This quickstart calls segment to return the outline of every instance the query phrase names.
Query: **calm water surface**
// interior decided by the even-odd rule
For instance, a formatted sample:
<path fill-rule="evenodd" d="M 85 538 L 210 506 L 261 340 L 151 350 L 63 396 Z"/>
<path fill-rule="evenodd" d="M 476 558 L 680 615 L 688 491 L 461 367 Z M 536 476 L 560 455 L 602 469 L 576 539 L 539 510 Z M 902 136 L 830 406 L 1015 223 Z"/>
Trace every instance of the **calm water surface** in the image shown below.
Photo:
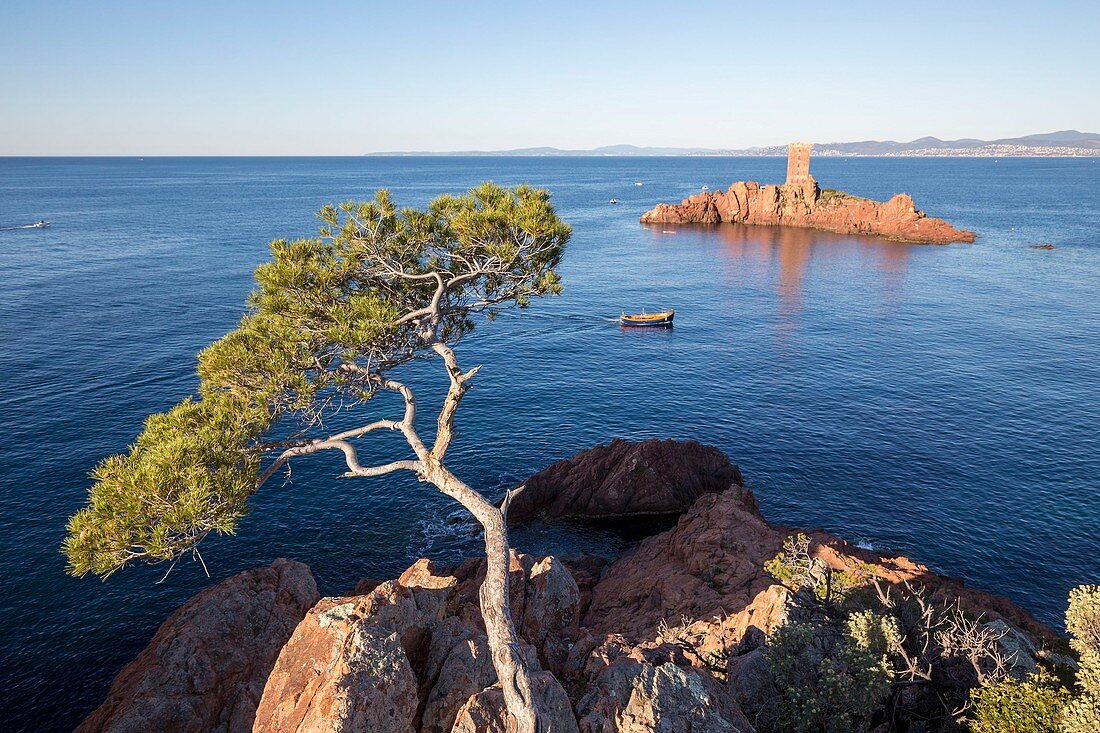
<path fill-rule="evenodd" d="M 974 245 L 913 246 L 856 237 L 769 228 L 644 228 L 636 220 L 651 204 L 742 179 L 778 181 L 786 168 L 782 159 L 411 159 L 0 159 L 0 228 L 50 219 L 49 230 L 0 230 L 0 410 L 5 428 L 0 465 L 0 703 L 7 730 L 67 730 L 103 699 L 112 676 L 145 645 L 158 624 L 188 596 L 232 573 L 287 555 L 311 565 L 325 594 L 341 593 L 362 577 L 389 577 L 422 554 L 448 561 L 477 552 L 478 536 L 459 511 L 409 477 L 337 482 L 338 462 L 328 455 L 297 463 L 292 484 L 266 486 L 235 537 L 210 540 L 203 549 L 213 579 L 185 561 L 160 585 L 163 568 L 132 568 L 104 582 L 66 577 L 59 548 L 66 518 L 84 502 L 88 471 L 102 456 L 125 449 L 149 412 L 164 410 L 195 389 L 194 353 L 234 326 L 270 238 L 313 234 L 322 203 L 368 196 L 381 185 L 412 206 L 485 180 L 548 186 L 575 234 L 562 269 L 567 292 L 477 331 L 458 352 L 465 365 L 484 365 L 458 419 L 462 433 L 450 456 L 457 473 L 491 494 L 555 460 L 614 437 L 688 437 L 719 446 L 740 465 L 770 520 L 828 528 L 851 540 L 905 553 L 976 586 L 1007 595 L 1056 625 L 1073 584 L 1100 580 L 1100 438 L 1100 197 L 1100 159 L 819 159 L 812 166 L 821 184 L 880 199 L 905 190 L 927 211 L 982 234 Z M 534 529 L 517 534 L 513 543 L 526 550 L 616 552 L 624 541 L 600 532 Z M 665 332 L 623 332 L 612 321 L 620 309 L 676 307 L 676 329 Z M 418 367 L 409 377 L 429 401 L 441 397 L 446 379 Z M 386 460 L 402 447 L 386 436 L 365 455 Z"/>

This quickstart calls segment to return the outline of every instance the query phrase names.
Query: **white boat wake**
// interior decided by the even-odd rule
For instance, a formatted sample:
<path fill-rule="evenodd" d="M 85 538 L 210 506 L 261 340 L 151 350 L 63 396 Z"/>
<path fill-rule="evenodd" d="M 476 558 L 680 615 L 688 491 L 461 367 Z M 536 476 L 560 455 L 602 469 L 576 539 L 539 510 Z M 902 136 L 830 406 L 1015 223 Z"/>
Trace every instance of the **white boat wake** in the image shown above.
<path fill-rule="evenodd" d="M 27 229 L 40 229 L 48 227 L 50 223 L 43 220 L 41 220 L 33 224 L 17 226 L 0 227 L 0 231 L 5 231 Z"/>

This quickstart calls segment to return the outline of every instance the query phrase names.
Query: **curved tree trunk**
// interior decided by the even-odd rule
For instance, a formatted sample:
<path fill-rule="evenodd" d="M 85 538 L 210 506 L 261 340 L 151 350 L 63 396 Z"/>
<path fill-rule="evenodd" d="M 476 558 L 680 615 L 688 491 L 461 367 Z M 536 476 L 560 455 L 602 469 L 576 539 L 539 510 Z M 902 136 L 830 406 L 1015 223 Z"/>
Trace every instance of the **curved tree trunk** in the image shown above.
<path fill-rule="evenodd" d="M 436 460 L 428 459 L 422 469 L 424 477 L 443 492 L 463 505 L 478 521 L 484 529 L 487 566 L 485 578 L 479 592 L 480 604 L 493 664 L 502 688 L 507 709 L 517 723 L 516 733 L 539 733 L 539 713 L 533 695 L 531 674 L 520 652 L 519 641 L 509 607 L 509 567 L 510 559 L 506 525 L 501 511 L 477 492 L 462 482 Z"/>

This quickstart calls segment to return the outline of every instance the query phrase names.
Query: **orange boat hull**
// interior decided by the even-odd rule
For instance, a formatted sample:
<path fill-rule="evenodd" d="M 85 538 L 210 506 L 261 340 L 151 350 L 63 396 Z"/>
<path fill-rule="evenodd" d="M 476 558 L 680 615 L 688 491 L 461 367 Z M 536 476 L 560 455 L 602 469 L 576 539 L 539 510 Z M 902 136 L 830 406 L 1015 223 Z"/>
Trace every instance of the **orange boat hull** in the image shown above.
<path fill-rule="evenodd" d="M 622 326 L 652 327 L 671 326 L 672 324 L 675 312 L 672 310 L 651 314 L 641 314 L 635 315 L 621 314 L 619 321 Z"/>

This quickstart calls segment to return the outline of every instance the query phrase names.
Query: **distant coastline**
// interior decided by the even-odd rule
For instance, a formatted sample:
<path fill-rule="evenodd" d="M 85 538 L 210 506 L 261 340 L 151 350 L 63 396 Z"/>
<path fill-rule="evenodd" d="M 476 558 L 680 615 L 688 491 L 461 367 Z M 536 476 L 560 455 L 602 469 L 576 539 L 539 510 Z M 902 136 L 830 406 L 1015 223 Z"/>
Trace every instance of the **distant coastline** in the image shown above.
<path fill-rule="evenodd" d="M 1100 156 L 1100 133 L 1085 133 L 1073 130 L 991 140 L 965 139 L 944 141 L 934 137 L 924 137 L 908 142 L 874 141 L 814 143 L 815 156 L 823 157 L 1067 157 Z M 411 156 L 590 157 L 704 157 L 721 156 L 774 157 L 787 156 L 786 145 L 734 149 L 710 148 L 644 147 L 624 144 L 585 149 L 564 149 L 552 147 L 534 147 L 503 150 L 429 151 L 395 151 L 366 153 L 367 156 Z"/>

